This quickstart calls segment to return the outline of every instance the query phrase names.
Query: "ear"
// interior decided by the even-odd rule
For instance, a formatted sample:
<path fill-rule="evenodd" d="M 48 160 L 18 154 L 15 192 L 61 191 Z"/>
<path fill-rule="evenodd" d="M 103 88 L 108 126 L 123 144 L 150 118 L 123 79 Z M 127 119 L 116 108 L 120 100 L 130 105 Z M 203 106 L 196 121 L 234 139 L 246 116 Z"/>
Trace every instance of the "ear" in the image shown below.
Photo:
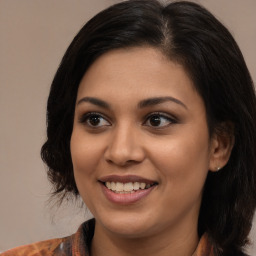
<path fill-rule="evenodd" d="M 221 123 L 218 127 L 214 132 L 211 139 L 210 149 L 210 153 L 209 170 L 213 172 L 218 171 L 226 165 L 230 157 L 234 144 L 235 139 L 234 136 L 234 127 L 233 123 L 229 122 L 224 122 L 226 123 Z"/>

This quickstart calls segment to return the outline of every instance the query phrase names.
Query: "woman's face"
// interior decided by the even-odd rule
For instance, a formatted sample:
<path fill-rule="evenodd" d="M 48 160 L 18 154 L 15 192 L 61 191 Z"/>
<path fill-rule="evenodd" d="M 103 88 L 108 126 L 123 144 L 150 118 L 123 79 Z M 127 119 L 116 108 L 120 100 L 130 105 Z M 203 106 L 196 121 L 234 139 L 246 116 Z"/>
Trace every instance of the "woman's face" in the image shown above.
<path fill-rule="evenodd" d="M 169 231 L 182 232 L 186 229 L 196 229 L 203 188 L 211 160 L 212 144 L 209 136 L 206 118 L 206 113 L 203 101 L 195 89 L 192 82 L 181 65 L 168 60 L 157 50 L 153 48 L 138 48 L 114 50 L 103 55 L 94 62 L 84 76 L 79 87 L 75 112 L 74 125 L 71 140 L 71 152 L 74 170 L 74 175 L 79 192 L 85 203 L 95 217 L 98 227 L 112 233 L 129 237 L 142 237 Z"/>

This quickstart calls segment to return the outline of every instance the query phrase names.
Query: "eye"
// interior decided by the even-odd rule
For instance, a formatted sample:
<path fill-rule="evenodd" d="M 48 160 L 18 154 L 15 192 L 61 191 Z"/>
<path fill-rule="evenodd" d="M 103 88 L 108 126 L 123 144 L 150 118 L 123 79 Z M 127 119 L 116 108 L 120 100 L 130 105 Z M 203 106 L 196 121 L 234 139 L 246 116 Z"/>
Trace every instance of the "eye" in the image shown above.
<path fill-rule="evenodd" d="M 170 124 L 177 123 L 177 121 L 173 118 L 165 114 L 159 113 L 154 113 L 148 116 L 147 115 L 146 122 L 143 124 L 145 125 L 158 128 L 161 128 L 169 126 Z"/>
<path fill-rule="evenodd" d="M 111 125 L 110 122 L 107 121 L 105 117 L 98 113 L 95 113 L 91 112 L 82 116 L 80 120 L 79 119 L 80 123 L 83 123 L 88 126 L 93 128 L 100 127 L 109 126 Z"/>

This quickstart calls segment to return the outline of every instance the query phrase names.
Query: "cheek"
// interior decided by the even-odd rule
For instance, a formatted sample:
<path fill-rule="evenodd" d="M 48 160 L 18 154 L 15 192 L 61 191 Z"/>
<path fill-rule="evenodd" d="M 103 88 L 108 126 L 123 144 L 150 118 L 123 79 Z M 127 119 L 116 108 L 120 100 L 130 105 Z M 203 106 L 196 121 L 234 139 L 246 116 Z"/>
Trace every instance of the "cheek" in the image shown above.
<path fill-rule="evenodd" d="M 177 188 L 178 191 L 180 187 L 184 189 L 185 192 L 187 188 L 197 189 L 201 190 L 205 181 L 208 172 L 209 160 L 208 134 L 198 134 L 184 133 L 189 135 L 187 136 L 178 136 L 175 138 L 173 137 L 161 143 L 156 141 L 154 147 L 151 148 L 155 150 L 151 152 L 151 158 L 154 162 L 154 164 L 157 168 L 157 169 L 164 178 L 162 183 L 168 183 L 168 187 Z M 151 146 L 153 145 L 151 142 Z"/>
<path fill-rule="evenodd" d="M 84 183 L 90 181 L 95 175 L 95 171 L 99 162 L 101 157 L 100 150 L 99 148 L 100 144 L 90 139 L 90 137 L 84 135 L 84 133 L 79 131 L 78 129 L 74 129 L 71 138 L 70 147 L 71 151 L 72 163 L 73 163 L 74 175 L 78 186 L 79 188 L 80 183 Z"/>
<path fill-rule="evenodd" d="M 91 137 L 85 136 L 84 131 L 79 131 L 79 129 L 74 128 L 71 138 L 70 145 L 71 154 L 73 166 L 74 174 L 75 181 L 80 195 L 86 205 L 91 211 L 95 213 L 93 205 L 93 200 L 95 200 L 95 188 L 97 184 L 97 167 L 99 163 L 102 156 L 100 153 L 100 143 L 96 143 L 98 142 L 89 138 Z"/>
<path fill-rule="evenodd" d="M 204 144 L 198 145 L 188 140 L 179 140 L 179 142 L 173 142 L 171 146 L 160 147 L 155 152 L 155 165 L 161 177 L 161 182 L 163 186 L 161 186 L 161 194 L 164 195 L 160 200 L 161 205 L 166 205 L 165 210 L 175 215 L 179 216 L 181 212 L 188 212 L 192 209 L 199 208 L 200 206 L 203 189 L 208 171 L 208 151 Z"/>

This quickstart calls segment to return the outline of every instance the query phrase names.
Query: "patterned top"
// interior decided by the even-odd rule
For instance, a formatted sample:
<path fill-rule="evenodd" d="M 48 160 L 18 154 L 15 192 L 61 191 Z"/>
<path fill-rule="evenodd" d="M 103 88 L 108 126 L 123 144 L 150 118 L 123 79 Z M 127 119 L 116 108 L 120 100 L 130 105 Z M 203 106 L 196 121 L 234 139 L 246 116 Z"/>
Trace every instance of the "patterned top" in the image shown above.
<path fill-rule="evenodd" d="M 94 234 L 94 230 L 95 220 L 91 219 L 81 225 L 76 233 L 68 237 L 43 241 L 35 243 L 28 245 L 22 246 L 12 249 L 0 254 L 0 256 L 89 256 L 90 247 L 92 239 Z M 195 252 L 192 256 L 214 256 L 212 246 L 209 241 L 208 237 L 205 233 L 202 237 Z"/>

